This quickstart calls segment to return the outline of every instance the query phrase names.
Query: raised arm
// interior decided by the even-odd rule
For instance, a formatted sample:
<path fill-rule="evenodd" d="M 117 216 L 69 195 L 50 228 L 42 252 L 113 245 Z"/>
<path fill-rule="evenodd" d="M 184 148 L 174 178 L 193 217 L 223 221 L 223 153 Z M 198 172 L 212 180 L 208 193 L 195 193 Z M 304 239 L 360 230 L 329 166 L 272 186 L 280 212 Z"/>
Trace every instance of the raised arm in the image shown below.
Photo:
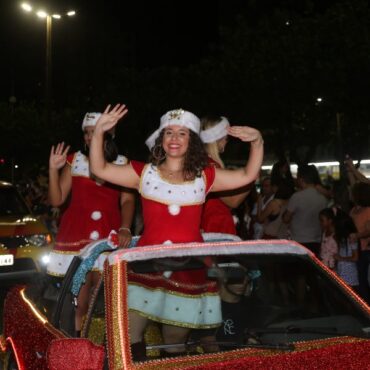
<path fill-rule="evenodd" d="M 112 129 L 116 125 L 118 121 L 126 115 L 128 111 L 124 105 L 117 104 L 113 109 L 109 104 L 104 112 L 100 117 L 96 124 L 90 147 L 89 157 L 90 161 L 90 169 L 93 174 L 99 178 L 114 184 L 130 188 L 134 188 L 137 189 L 139 185 L 139 177 L 130 165 L 117 165 L 107 162 L 104 157 L 103 144 L 104 146 L 104 133 Z"/>
<path fill-rule="evenodd" d="M 370 183 L 370 180 L 363 174 L 354 166 L 352 158 L 350 158 L 348 157 L 345 161 L 345 163 L 348 175 L 351 185 L 352 185 L 357 182 L 361 182 Z"/>
<path fill-rule="evenodd" d="M 251 142 L 251 147 L 248 161 L 245 167 L 237 170 L 217 169 L 214 183 L 211 191 L 221 191 L 239 188 L 249 184 L 257 179 L 259 174 L 263 159 L 263 140 L 259 131 L 253 128 L 245 126 L 233 126 L 228 129 L 228 134 L 245 142 Z"/>
<path fill-rule="evenodd" d="M 51 206 L 56 207 L 62 205 L 65 201 L 71 189 L 72 181 L 71 169 L 70 166 L 66 165 L 67 155 L 68 151 L 70 147 L 65 145 L 64 143 L 58 143 L 56 147 L 52 146 L 49 159 L 49 176 L 48 199 Z"/>

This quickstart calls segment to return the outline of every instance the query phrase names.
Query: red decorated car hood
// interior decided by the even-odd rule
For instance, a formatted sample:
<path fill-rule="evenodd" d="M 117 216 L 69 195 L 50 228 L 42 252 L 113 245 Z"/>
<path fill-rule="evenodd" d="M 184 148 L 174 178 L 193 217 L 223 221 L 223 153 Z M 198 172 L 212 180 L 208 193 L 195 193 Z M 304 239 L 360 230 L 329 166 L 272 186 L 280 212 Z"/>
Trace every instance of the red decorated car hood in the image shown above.
<path fill-rule="evenodd" d="M 271 351 L 262 351 L 249 357 L 241 357 L 237 359 L 225 361 L 220 353 L 220 362 L 210 362 L 202 365 L 186 367 L 187 369 L 196 370 L 212 370 L 216 368 L 219 370 L 239 370 L 243 369 L 256 370 L 275 370 L 299 370 L 328 369 L 332 370 L 337 369 L 345 370 L 370 369 L 370 340 L 362 340 L 354 338 L 344 337 L 342 338 L 333 338 L 317 341 L 304 342 L 297 344 L 295 352 L 287 352 L 271 355 Z"/>

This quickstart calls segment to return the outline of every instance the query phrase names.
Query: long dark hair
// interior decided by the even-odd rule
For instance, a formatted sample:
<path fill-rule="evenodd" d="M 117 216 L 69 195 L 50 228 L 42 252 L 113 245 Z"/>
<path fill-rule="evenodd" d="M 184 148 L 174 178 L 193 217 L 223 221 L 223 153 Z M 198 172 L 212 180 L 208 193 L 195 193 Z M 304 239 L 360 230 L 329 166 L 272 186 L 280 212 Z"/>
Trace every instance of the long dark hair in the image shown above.
<path fill-rule="evenodd" d="M 204 168 L 208 165 L 208 156 L 204 148 L 204 146 L 200 138 L 196 133 L 189 129 L 189 145 L 187 151 L 185 155 L 183 167 L 183 176 L 186 181 L 193 181 L 196 177 L 200 177 Z M 157 166 L 163 163 L 166 157 L 166 154 L 164 150 L 162 145 L 165 129 L 163 129 L 156 140 L 155 144 L 151 150 L 150 161 L 153 165 Z"/>
<path fill-rule="evenodd" d="M 348 214 L 338 208 L 337 210 L 334 221 L 335 236 L 338 246 L 345 246 L 346 250 L 346 253 L 348 253 L 348 241 L 350 234 L 358 232 L 357 231 L 356 227 L 352 219 Z"/>
<path fill-rule="evenodd" d="M 105 132 L 104 135 L 104 157 L 107 162 L 112 162 L 117 159 L 118 153 L 118 148 L 111 133 Z M 81 151 L 85 156 L 89 157 L 89 148 L 86 144 Z"/>

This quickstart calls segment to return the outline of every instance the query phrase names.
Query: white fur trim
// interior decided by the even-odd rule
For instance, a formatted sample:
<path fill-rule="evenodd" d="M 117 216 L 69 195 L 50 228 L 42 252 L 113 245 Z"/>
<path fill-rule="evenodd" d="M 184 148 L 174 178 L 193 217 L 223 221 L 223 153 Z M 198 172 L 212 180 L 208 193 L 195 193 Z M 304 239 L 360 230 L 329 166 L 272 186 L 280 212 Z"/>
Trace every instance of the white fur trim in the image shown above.
<path fill-rule="evenodd" d="M 83 130 L 87 127 L 92 126 L 93 128 L 96 124 L 101 115 L 101 113 L 95 112 L 89 112 L 85 114 L 82 124 L 82 130 Z"/>
<path fill-rule="evenodd" d="M 228 135 L 228 133 L 227 128 L 231 126 L 230 125 L 229 121 L 225 117 L 221 117 L 221 121 L 214 126 L 200 132 L 200 136 L 201 140 L 205 143 L 212 143 Z"/>
<path fill-rule="evenodd" d="M 91 177 L 88 158 L 82 153 L 79 151 L 75 153 L 71 166 L 71 170 L 72 176 L 76 176 Z M 119 165 L 123 165 L 128 163 L 128 159 L 124 156 L 122 155 L 118 155 L 116 159 L 113 163 Z M 101 180 L 95 177 L 94 176 L 95 183 L 99 186 L 103 184 L 105 180 Z"/>
<path fill-rule="evenodd" d="M 206 185 L 203 177 L 197 177 L 194 181 L 186 182 L 179 184 L 173 184 L 168 182 L 161 178 L 158 168 L 155 166 L 147 165 L 144 170 L 141 179 L 141 183 L 140 192 L 143 197 L 157 201 L 163 204 L 180 206 L 198 204 L 204 203 L 206 195 Z"/>
<path fill-rule="evenodd" d="M 173 125 L 178 125 L 183 126 L 191 130 L 197 134 L 199 134 L 200 128 L 200 122 L 199 118 L 192 113 L 182 109 L 173 110 L 168 112 L 161 117 L 160 121 L 160 125 L 158 129 L 151 134 L 149 138 L 145 142 L 149 149 L 151 150 L 154 145 L 157 138 L 162 130 L 166 127 Z"/>

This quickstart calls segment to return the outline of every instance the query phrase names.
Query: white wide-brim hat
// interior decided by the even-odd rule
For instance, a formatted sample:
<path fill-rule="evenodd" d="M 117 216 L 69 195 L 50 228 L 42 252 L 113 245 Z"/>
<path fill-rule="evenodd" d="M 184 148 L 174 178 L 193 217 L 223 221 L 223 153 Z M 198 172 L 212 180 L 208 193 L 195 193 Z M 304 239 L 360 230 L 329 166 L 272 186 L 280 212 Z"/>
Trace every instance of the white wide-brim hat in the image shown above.
<path fill-rule="evenodd" d="M 214 126 L 207 129 L 203 130 L 200 132 L 200 136 L 201 140 L 205 143 L 212 143 L 228 135 L 228 127 L 230 127 L 230 123 L 226 117 L 221 117 L 221 121 Z"/>
<path fill-rule="evenodd" d="M 200 121 L 198 117 L 192 113 L 188 111 L 181 109 L 172 110 L 163 115 L 160 120 L 160 125 L 158 129 L 151 134 L 149 138 L 145 142 L 149 149 L 151 150 L 155 144 L 155 142 L 159 135 L 162 130 L 166 127 L 173 125 L 177 125 L 185 127 L 199 135 L 200 129 Z"/>
<path fill-rule="evenodd" d="M 83 131 L 86 127 L 93 126 L 93 128 L 96 124 L 101 115 L 101 113 L 95 112 L 89 112 L 85 114 L 82 124 L 82 129 Z"/>

